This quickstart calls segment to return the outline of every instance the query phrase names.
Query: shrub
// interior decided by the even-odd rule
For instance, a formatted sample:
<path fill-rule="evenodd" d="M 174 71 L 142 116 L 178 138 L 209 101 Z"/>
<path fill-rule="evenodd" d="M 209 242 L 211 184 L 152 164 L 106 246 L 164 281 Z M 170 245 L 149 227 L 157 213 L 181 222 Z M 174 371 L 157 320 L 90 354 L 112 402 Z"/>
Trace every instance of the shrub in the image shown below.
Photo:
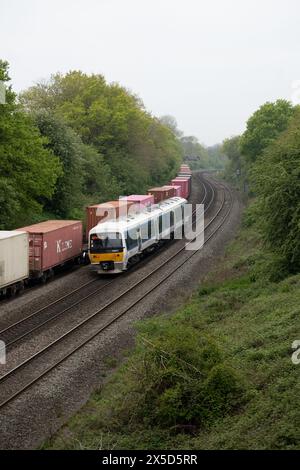
<path fill-rule="evenodd" d="M 134 430 L 138 425 L 155 426 L 165 429 L 189 425 L 204 426 L 208 424 L 215 418 L 221 417 L 240 404 L 243 396 L 244 389 L 236 373 L 231 369 L 224 365 L 220 351 L 214 341 L 191 326 L 175 321 L 157 319 L 146 323 L 138 338 L 138 345 L 135 353 L 126 366 L 121 376 L 124 380 L 122 384 L 117 380 L 113 394 L 117 393 L 113 411 L 109 418 L 110 422 L 115 422 L 117 426 L 124 425 Z"/>

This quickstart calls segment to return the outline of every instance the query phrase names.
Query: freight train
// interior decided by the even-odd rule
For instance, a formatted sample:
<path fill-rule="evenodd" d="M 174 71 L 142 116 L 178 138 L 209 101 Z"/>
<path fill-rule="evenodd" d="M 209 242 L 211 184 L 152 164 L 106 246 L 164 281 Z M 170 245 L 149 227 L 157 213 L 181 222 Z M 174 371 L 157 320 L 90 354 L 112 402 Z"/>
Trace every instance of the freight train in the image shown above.
<path fill-rule="evenodd" d="M 56 268 L 70 262 L 82 262 L 88 249 L 89 259 L 91 263 L 91 269 L 101 272 L 122 272 L 138 260 L 143 253 L 150 251 L 163 240 L 174 235 L 175 231 L 180 229 L 182 224 L 182 209 L 191 192 L 191 171 L 187 165 L 182 165 L 178 176 L 166 186 L 148 189 L 148 195 L 133 195 L 106 203 L 87 207 L 86 218 L 86 231 L 83 237 L 83 226 L 81 221 L 56 220 L 43 222 L 11 231 L 0 231 L 0 296 L 12 297 L 16 294 L 22 292 L 26 284 L 32 279 L 39 279 L 45 282 L 52 277 Z M 171 224 L 168 232 L 163 230 L 163 217 L 171 217 Z M 109 235 L 116 232 L 116 238 Z"/>

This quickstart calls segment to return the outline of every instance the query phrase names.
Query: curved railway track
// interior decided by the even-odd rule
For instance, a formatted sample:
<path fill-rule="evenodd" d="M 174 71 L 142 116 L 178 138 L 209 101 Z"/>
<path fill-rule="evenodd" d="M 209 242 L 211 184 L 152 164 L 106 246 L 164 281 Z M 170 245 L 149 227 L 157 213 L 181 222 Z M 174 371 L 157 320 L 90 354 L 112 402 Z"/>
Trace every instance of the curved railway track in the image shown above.
<path fill-rule="evenodd" d="M 194 241 L 191 240 L 147 274 L 86 318 L 38 351 L 0 377 L 0 386 L 8 385 L 9 392 L 0 399 L 0 409 L 7 405 L 39 381 L 95 338 L 102 333 L 160 286 L 162 281 L 168 279 L 179 269 L 198 253 L 198 251 L 188 251 L 184 248 Z M 213 237 L 226 221 L 231 211 L 233 203 L 233 198 L 230 190 L 222 184 L 218 183 L 222 190 L 222 197 L 220 206 L 205 226 L 205 245 Z M 131 294 L 136 292 L 138 288 L 145 287 L 146 281 L 153 280 L 155 274 L 162 273 L 164 269 L 171 265 L 170 270 L 164 274 L 148 288 L 148 284 L 143 292 L 132 300 L 125 308 L 115 309 L 119 302 L 123 302 Z M 61 345 L 80 332 L 80 336 L 69 346 L 68 351 L 59 354 L 59 358 L 53 361 L 52 354 L 55 347 Z M 215 191 L 213 185 L 207 180 L 203 203 L 211 191 L 211 196 L 204 211 L 208 212 L 215 198 Z M 10 391 L 9 381 L 14 379 L 18 376 L 19 389 L 15 391 Z M 74 306 L 74 304 L 66 308 L 50 318 L 43 321 L 43 325 L 62 314 Z M 76 305 L 94 295 L 94 291 L 81 300 L 76 301 Z M 27 331 L 14 340 L 18 341 L 31 333 Z M 182 253 L 184 257 L 172 267 L 172 262 L 178 260 L 178 255 Z M 39 359 L 44 359 L 47 354 L 51 355 L 49 361 L 45 360 L 39 364 Z M 59 305 L 59 299 L 50 305 Z M 25 377 L 20 379 L 18 374 L 24 373 Z M 100 319 L 102 324 L 92 325 Z M 34 329 L 40 328 L 42 324 L 35 326 Z M 110 307 L 115 308 L 110 314 Z M 29 369 L 34 364 L 34 371 Z M 114 278 L 110 283 L 117 282 Z M 215 228 L 213 222 L 218 222 Z M 46 310 L 47 306 L 38 312 Z M 72 296 L 72 292 L 65 297 Z M 89 327 L 88 332 L 83 330 Z M 3 331 L 9 332 L 9 328 Z M 44 363 L 48 364 L 46 369 Z M 80 291 L 79 287 L 76 292 Z"/>
<path fill-rule="evenodd" d="M 89 291 L 90 287 L 97 283 L 98 279 L 96 278 L 87 282 L 57 299 L 16 322 L 13 323 L 0 330 L 0 339 L 6 344 L 6 351 L 23 339 L 64 314 L 68 312 L 73 308 L 77 306 L 96 295 L 117 281 L 116 277 L 93 290 Z M 211 185 L 208 183 L 209 190 L 213 192 L 206 206 L 205 211 L 206 213 L 210 208 L 214 198 L 214 191 Z M 204 194 L 201 204 L 205 204 L 208 197 L 207 185 L 203 184 Z M 71 301 L 69 304 L 65 305 L 65 303 Z M 192 213 L 195 215 L 196 211 Z M 59 307 L 58 311 L 55 310 Z"/>

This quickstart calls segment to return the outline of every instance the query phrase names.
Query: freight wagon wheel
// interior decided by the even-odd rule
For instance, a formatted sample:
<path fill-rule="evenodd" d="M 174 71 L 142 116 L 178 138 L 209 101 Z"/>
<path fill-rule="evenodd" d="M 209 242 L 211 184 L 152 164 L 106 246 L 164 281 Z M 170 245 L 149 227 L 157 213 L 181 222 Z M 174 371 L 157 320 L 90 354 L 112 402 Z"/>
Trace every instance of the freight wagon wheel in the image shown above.
<path fill-rule="evenodd" d="M 22 295 L 22 294 L 24 291 L 24 283 L 23 281 L 18 284 L 18 288 L 17 291 L 18 295 Z"/>
<path fill-rule="evenodd" d="M 47 280 L 48 280 L 48 276 L 47 272 L 43 272 L 43 273 L 40 279 L 42 280 L 40 281 L 44 284 L 46 284 Z"/>
<path fill-rule="evenodd" d="M 17 289 L 16 285 L 11 286 L 10 288 L 8 288 L 7 292 L 7 296 L 8 298 L 12 298 L 15 297 L 16 293 L 17 293 Z"/>
<path fill-rule="evenodd" d="M 48 275 L 47 277 L 49 281 L 53 280 L 54 276 L 54 271 L 55 270 L 51 269 L 48 271 Z"/>

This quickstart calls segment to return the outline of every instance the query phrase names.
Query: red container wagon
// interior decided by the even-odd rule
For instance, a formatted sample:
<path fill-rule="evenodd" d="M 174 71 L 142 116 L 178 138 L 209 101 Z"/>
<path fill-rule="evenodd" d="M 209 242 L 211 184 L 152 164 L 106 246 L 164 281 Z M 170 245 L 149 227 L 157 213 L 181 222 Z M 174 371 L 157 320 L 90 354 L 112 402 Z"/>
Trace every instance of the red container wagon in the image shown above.
<path fill-rule="evenodd" d="M 181 197 L 187 199 L 189 194 L 189 184 L 187 179 L 177 178 L 171 181 L 172 186 L 180 186 L 181 188 Z"/>
<path fill-rule="evenodd" d="M 150 207 L 154 204 L 154 196 L 152 195 L 132 195 L 128 196 L 125 196 L 120 199 L 124 200 L 134 204 L 135 208 L 137 212 L 140 212 Z"/>
<path fill-rule="evenodd" d="M 86 209 L 86 238 L 87 242 L 90 230 L 103 220 L 107 221 L 108 220 L 127 216 L 130 207 L 135 203 L 128 201 L 120 199 L 122 200 L 111 201 L 100 204 L 88 206 Z"/>
<path fill-rule="evenodd" d="M 192 181 L 192 175 L 190 175 L 182 172 L 177 175 L 177 178 L 181 178 L 188 179 L 189 181 L 189 194 L 191 193 Z"/>
<path fill-rule="evenodd" d="M 168 191 L 168 193 L 169 197 L 167 198 L 171 198 L 176 196 L 176 190 L 173 185 L 169 184 L 168 185 L 164 185 L 162 188 L 167 191 Z"/>
<path fill-rule="evenodd" d="M 175 196 L 175 190 L 172 185 L 170 186 L 166 186 L 154 188 L 150 188 L 148 191 L 148 194 L 153 195 L 155 204 L 157 204 L 167 199 L 169 199 Z"/>
<path fill-rule="evenodd" d="M 191 193 L 191 177 L 183 176 L 177 176 L 176 180 L 178 181 L 182 180 L 187 182 L 187 197 L 189 197 Z"/>
<path fill-rule="evenodd" d="M 81 221 L 59 220 L 51 220 L 18 229 L 18 231 L 28 232 L 29 238 L 29 272 L 31 278 L 42 278 L 45 280 L 53 275 L 53 268 L 62 265 L 68 261 L 75 260 L 79 261 L 82 255 L 83 246 L 82 241 L 83 230 Z"/>
<path fill-rule="evenodd" d="M 173 186 L 174 188 L 176 193 L 175 194 L 176 197 L 182 197 L 181 194 L 182 193 L 181 190 L 181 186 L 179 185 L 177 186 Z"/>

